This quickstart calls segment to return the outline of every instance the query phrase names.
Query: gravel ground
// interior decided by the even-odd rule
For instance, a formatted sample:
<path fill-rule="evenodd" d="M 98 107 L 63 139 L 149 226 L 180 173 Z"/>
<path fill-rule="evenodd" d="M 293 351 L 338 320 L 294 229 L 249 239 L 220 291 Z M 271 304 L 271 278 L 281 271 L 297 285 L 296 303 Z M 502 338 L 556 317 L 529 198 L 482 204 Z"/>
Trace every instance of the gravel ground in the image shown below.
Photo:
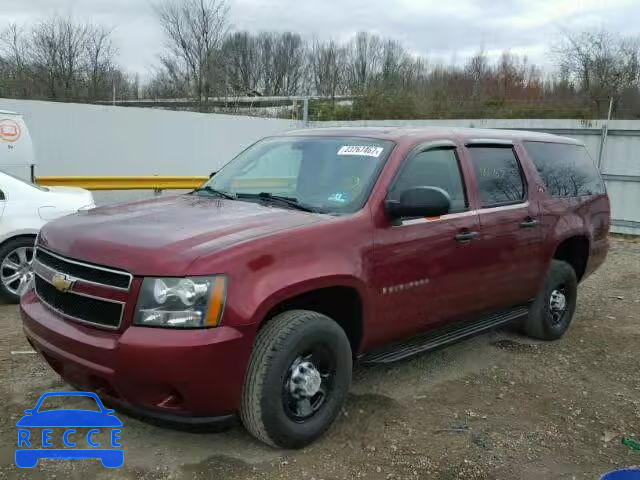
<path fill-rule="evenodd" d="M 97 478 L 187 479 L 191 478 L 324 480 L 355 478 L 388 479 L 594 479 L 616 467 L 640 464 L 640 453 L 621 444 L 621 437 L 640 438 L 640 241 L 615 238 L 606 264 L 580 287 L 578 311 L 569 332 L 562 340 L 550 343 L 533 342 L 512 331 L 493 332 L 387 367 L 357 367 L 350 398 L 340 418 L 322 440 L 301 451 L 278 451 L 257 443 L 238 426 L 225 433 L 209 434 L 185 433 L 149 425 L 120 414 L 126 465 L 117 471 L 103 468 L 98 460 L 42 460 L 34 470 L 20 470 L 12 463 L 17 440 L 15 424 L 25 408 L 31 408 L 44 391 L 66 389 L 63 383 L 37 355 L 11 353 L 30 349 L 21 332 L 16 306 L 2 305 L 0 313 L 0 478 Z"/>

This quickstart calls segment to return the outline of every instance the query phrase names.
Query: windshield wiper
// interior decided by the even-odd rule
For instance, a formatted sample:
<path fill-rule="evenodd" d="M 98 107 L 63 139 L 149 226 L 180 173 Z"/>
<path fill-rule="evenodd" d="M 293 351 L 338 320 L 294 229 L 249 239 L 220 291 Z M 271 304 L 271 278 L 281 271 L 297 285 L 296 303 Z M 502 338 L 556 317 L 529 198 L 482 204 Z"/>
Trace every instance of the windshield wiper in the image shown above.
<path fill-rule="evenodd" d="M 317 213 L 318 209 L 312 207 L 307 205 L 301 204 L 296 198 L 276 195 L 272 194 L 268 192 L 262 192 L 257 194 L 241 193 L 237 194 L 237 198 L 256 198 L 268 201 L 275 202 L 279 202 L 288 206 L 302 211 L 309 212 Z"/>
<path fill-rule="evenodd" d="M 217 195 L 227 199 L 234 200 L 238 197 L 234 194 L 216 189 L 206 184 L 205 186 L 195 189 L 190 193 L 205 192 Z"/>

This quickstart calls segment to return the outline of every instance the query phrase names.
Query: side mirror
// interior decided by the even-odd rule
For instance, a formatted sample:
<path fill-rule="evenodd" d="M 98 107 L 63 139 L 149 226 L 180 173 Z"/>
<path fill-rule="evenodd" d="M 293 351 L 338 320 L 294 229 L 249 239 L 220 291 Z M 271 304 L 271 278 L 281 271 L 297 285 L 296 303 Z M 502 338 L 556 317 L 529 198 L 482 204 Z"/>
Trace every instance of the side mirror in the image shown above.
<path fill-rule="evenodd" d="M 421 187 L 408 188 L 401 195 L 399 201 L 395 200 L 387 200 L 385 203 L 385 209 L 387 216 L 391 219 L 395 219 L 411 217 L 436 217 L 449 213 L 451 206 L 451 201 L 448 193 L 442 189 L 437 187 Z"/>
<path fill-rule="evenodd" d="M 217 172 L 218 171 L 213 171 L 215 172 L 211 172 L 209 176 L 209 178 L 210 178 L 214 177 Z"/>

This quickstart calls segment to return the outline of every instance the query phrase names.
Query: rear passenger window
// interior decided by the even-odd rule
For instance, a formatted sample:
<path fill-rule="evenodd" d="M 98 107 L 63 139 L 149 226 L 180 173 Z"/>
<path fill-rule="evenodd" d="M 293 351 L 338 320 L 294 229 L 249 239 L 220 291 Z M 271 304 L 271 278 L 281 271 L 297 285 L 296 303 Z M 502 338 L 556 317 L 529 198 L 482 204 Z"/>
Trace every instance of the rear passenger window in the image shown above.
<path fill-rule="evenodd" d="M 605 186 L 595 165 L 584 146 L 580 145 L 536 142 L 523 142 L 525 149 L 539 173 L 548 193 L 555 197 L 573 197 L 587 195 L 596 195 L 605 193 Z"/>
<path fill-rule="evenodd" d="M 520 202 L 525 199 L 525 189 L 523 176 L 519 164 L 512 147 L 475 146 L 470 148 L 471 156 L 477 180 L 482 207 L 491 207 Z"/>
<path fill-rule="evenodd" d="M 463 182 L 456 154 L 453 148 L 446 149 L 433 149 L 421 152 L 408 159 L 391 191 L 390 198 L 399 199 L 402 193 L 407 189 L 421 186 L 440 187 L 450 195 L 452 213 L 466 210 L 467 204 Z"/>

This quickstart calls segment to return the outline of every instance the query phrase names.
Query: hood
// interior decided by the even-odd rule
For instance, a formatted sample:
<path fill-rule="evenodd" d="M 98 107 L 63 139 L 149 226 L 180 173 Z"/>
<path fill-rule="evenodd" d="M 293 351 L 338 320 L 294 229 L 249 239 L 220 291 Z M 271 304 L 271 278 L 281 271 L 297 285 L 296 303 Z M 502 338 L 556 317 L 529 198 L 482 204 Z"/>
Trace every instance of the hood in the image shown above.
<path fill-rule="evenodd" d="M 188 266 L 201 255 L 279 231 L 317 222 L 327 218 L 322 215 L 240 201 L 190 195 L 183 195 L 120 205 L 101 207 L 71 215 L 49 223 L 40 232 L 40 244 L 61 255 L 101 265 L 124 269 L 136 275 L 184 275 Z"/>

